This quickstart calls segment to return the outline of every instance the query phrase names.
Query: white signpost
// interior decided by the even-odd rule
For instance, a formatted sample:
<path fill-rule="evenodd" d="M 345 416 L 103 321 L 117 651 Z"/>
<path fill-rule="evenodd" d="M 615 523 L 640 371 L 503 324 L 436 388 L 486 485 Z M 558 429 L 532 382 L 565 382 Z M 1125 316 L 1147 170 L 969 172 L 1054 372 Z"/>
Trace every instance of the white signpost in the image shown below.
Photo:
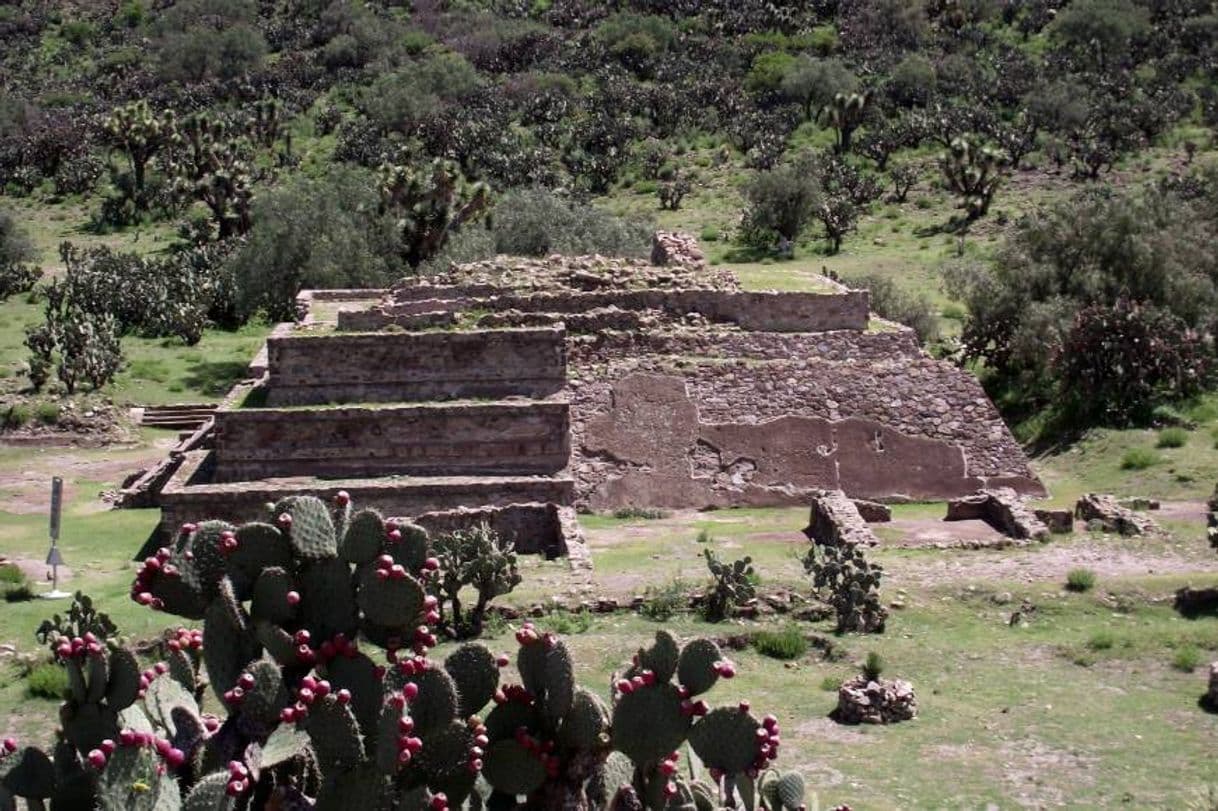
<path fill-rule="evenodd" d="M 68 592 L 63 592 L 58 589 L 58 567 L 64 562 L 57 544 L 60 533 L 63 483 L 61 477 L 54 477 L 52 482 L 50 518 L 49 532 L 51 544 L 46 560 L 46 564 L 51 567 L 52 577 L 52 591 L 40 595 L 46 599 L 61 599 L 70 596 Z"/>

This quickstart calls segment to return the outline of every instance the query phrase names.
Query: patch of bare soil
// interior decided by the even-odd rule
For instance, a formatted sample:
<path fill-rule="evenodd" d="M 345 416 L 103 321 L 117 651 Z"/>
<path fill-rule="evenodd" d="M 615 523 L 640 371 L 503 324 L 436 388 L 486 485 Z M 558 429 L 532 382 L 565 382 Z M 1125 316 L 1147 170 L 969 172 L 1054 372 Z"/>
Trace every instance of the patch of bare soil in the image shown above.
<path fill-rule="evenodd" d="M 1080 790 L 1095 785 L 1094 768 L 1098 762 L 1096 758 L 1054 748 L 1034 739 L 1004 743 L 997 753 L 1003 780 L 1010 788 L 1011 797 L 1023 808 L 1041 808 L 1064 805 L 1068 797 L 1077 797 Z"/>
<path fill-rule="evenodd" d="M 947 521 L 934 519 L 897 519 L 887 523 L 873 526 L 873 530 L 882 526 L 881 534 L 890 538 L 900 532 L 900 539 L 892 543 L 885 543 L 881 545 L 908 548 L 963 545 L 994 546 L 1008 544 L 1012 540 L 982 520 Z"/>
<path fill-rule="evenodd" d="M 108 508 L 96 492 L 80 492 L 79 481 L 105 483 L 108 488 L 117 489 L 126 478 L 142 468 L 148 468 L 161 460 L 173 443 L 173 438 L 164 438 L 149 448 L 113 448 L 113 453 L 66 448 L 32 448 L 22 454 L 18 460 L 0 467 L 0 491 L 4 496 L 4 511 L 16 514 L 39 514 L 49 510 L 50 480 L 55 476 L 63 477 L 65 503 L 88 504 L 99 512 Z"/>

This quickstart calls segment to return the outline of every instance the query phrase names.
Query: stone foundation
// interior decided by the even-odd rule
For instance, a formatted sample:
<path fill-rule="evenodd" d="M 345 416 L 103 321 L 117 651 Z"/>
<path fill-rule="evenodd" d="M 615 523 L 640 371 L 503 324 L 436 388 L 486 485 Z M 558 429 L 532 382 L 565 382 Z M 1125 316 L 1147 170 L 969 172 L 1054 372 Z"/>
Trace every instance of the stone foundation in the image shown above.
<path fill-rule="evenodd" d="M 831 715 L 832 719 L 843 724 L 887 724 L 910 720 L 916 717 L 918 709 L 916 697 L 911 683 L 903 680 L 888 680 L 872 681 L 862 674 L 843 683 L 839 689 L 837 706 Z"/>
<path fill-rule="evenodd" d="M 1158 525 L 1152 520 L 1120 505 L 1115 497 L 1101 494 L 1086 494 L 1076 502 L 1075 514 L 1078 519 L 1088 522 L 1095 521 L 1099 523 L 1104 531 L 1127 536 L 1151 534 L 1159 530 Z"/>
<path fill-rule="evenodd" d="M 867 526 L 866 522 L 856 506 L 841 490 L 818 494 L 813 497 L 809 525 L 803 531 L 805 535 L 812 543 L 835 546 L 848 545 L 862 545 L 871 547 L 879 545 L 879 541 Z"/>
<path fill-rule="evenodd" d="M 1012 489 L 1000 488 L 993 490 L 985 490 L 973 495 L 949 501 L 945 521 L 981 520 L 1013 539 L 1044 541 L 1049 538 L 1049 529 Z"/>

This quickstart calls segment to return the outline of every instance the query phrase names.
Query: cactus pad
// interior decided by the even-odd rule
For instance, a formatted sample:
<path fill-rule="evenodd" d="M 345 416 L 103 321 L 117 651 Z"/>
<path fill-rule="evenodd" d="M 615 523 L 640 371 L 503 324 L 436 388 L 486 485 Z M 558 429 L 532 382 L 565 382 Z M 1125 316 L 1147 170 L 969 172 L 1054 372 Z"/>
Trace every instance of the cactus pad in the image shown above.
<path fill-rule="evenodd" d="M 691 696 L 697 696 L 710 690 L 718 680 L 719 676 L 715 668 L 715 663 L 722 660 L 723 656 L 717 645 L 710 640 L 699 638 L 688 643 L 681 652 L 677 669 L 678 682 L 689 690 Z"/>
<path fill-rule="evenodd" d="M 256 620 L 263 620 L 281 625 L 295 616 L 298 609 L 290 603 L 287 595 L 296 589 L 294 581 L 284 568 L 272 567 L 264 570 L 259 574 L 254 584 L 252 592 L 253 597 L 250 610 L 251 617 Z"/>
<path fill-rule="evenodd" d="M 517 666 L 526 689 L 538 698 L 540 710 L 552 726 L 556 724 L 569 710 L 574 697 L 574 677 L 572 661 L 565 644 L 560 639 L 551 643 L 544 641 L 521 645 L 517 658 Z"/>
<path fill-rule="evenodd" d="M 564 747 L 581 750 L 590 750 L 602 745 L 602 737 L 608 730 L 609 713 L 607 709 L 598 697 L 583 688 L 578 688 L 569 712 L 564 717 L 558 732 L 558 740 Z"/>
<path fill-rule="evenodd" d="M 487 715 L 484 722 L 487 728 L 487 735 L 493 741 L 512 737 L 517 729 L 521 727 L 531 730 L 537 730 L 540 726 L 541 721 L 539 712 L 533 707 L 514 701 L 510 701 L 495 706 Z"/>
<path fill-rule="evenodd" d="M 55 790 L 56 780 L 55 767 L 45 753 L 33 747 L 26 747 L 18 754 L 9 754 L 0 761 L 0 784 L 12 794 L 19 797 L 30 799 L 43 799 L 51 797 Z"/>
<path fill-rule="evenodd" d="M 90 702 L 98 702 L 104 698 L 108 681 L 108 657 L 99 654 L 88 656 L 86 665 L 87 681 L 86 699 Z"/>
<path fill-rule="evenodd" d="M 242 715 L 268 728 L 273 727 L 278 719 L 280 711 L 289 704 L 289 694 L 283 682 L 280 670 L 274 663 L 264 659 L 252 663 L 245 671 L 254 678 L 254 686 L 246 690 L 241 706 Z"/>
<path fill-rule="evenodd" d="M 638 657 L 638 670 L 651 670 L 655 675 L 658 682 L 669 682 L 677 670 L 680 653 L 680 649 L 674 637 L 668 632 L 664 630 L 658 630 L 655 634 L 655 643 L 649 648 L 639 650 Z"/>
<path fill-rule="evenodd" d="M 474 745 L 474 736 L 468 725 L 460 721 L 453 720 L 446 725 L 435 728 L 422 736 L 424 744 L 419 753 L 417 763 L 418 767 L 426 776 L 429 784 L 434 785 L 460 780 L 470 774 L 468 766 L 470 748 Z"/>
<path fill-rule="evenodd" d="M 97 785 L 98 807 L 104 809 L 124 809 L 128 811 L 169 811 L 180 808 L 180 792 L 176 781 L 168 774 L 158 774 L 159 760 L 149 748 L 128 746 L 116 749 L 100 774 Z"/>
<path fill-rule="evenodd" d="M 172 737 L 176 732 L 172 712 L 176 708 L 185 708 L 197 716 L 198 708 L 193 696 L 189 693 L 175 680 L 166 675 L 162 675 L 152 680 L 145 693 L 144 705 L 149 718 L 154 724 L 165 728 Z"/>
<path fill-rule="evenodd" d="M 359 607 L 372 623 L 390 628 L 414 629 L 419 623 L 426 594 L 419 582 L 409 575 L 399 579 L 378 577 L 378 571 L 372 567 L 365 567 L 358 596 Z"/>
<path fill-rule="evenodd" d="M 546 770 L 538 758 L 513 739 L 506 739 L 493 742 L 486 751 L 484 759 L 483 775 L 496 790 L 514 796 L 527 795 L 541 787 L 546 780 Z"/>
<path fill-rule="evenodd" d="M 107 684 L 106 697 L 107 704 L 116 711 L 121 711 L 134 703 L 138 696 L 140 672 L 138 664 L 133 654 L 125 648 L 115 648 L 110 654 L 109 677 Z"/>
<path fill-rule="evenodd" d="M 300 572 L 300 592 L 304 598 L 300 605 L 302 622 L 316 640 L 329 639 L 340 633 L 354 639 L 357 626 L 357 615 L 356 600 L 349 568 L 347 564 L 336 559 L 315 561 Z"/>
<path fill-rule="evenodd" d="M 216 600 L 208 607 L 204 621 L 204 639 L 203 658 L 213 691 L 220 697 L 234 686 L 238 677 L 246 664 L 256 658 L 259 652 L 257 642 L 239 626 L 235 624 L 231 612 L 225 606 L 223 600 Z"/>
<path fill-rule="evenodd" d="M 638 765 L 655 762 L 677 749 L 685 739 L 691 722 L 681 709 L 682 700 L 676 686 L 657 683 L 651 686 L 642 687 L 620 697 L 612 715 L 612 741 L 614 748 L 630 757 Z"/>
<path fill-rule="evenodd" d="M 352 517 L 339 547 L 339 555 L 346 562 L 358 565 L 370 564 L 380 553 L 386 539 L 384 519 L 378 511 L 366 509 L 357 513 Z"/>
<path fill-rule="evenodd" d="M 333 690 L 347 689 L 352 695 L 350 707 L 365 735 L 366 745 L 370 748 L 376 737 L 376 723 L 381 710 L 383 687 L 374 662 L 361 652 L 352 657 L 342 656 L 330 661 L 326 666 L 326 674 Z"/>
<path fill-rule="evenodd" d="M 74 707 L 69 703 L 61 707 L 60 718 L 65 734 L 70 742 L 81 752 L 87 752 L 99 746 L 102 740 L 115 738 L 119 730 L 117 713 L 109 706 L 98 704 L 82 704 Z"/>
<path fill-rule="evenodd" d="M 414 682 L 419 688 L 418 694 L 410 703 L 410 715 L 414 719 L 416 734 L 422 737 L 433 730 L 443 726 L 457 716 L 459 703 L 456 685 L 451 676 L 443 670 L 436 667 L 429 667 L 428 669 L 407 677 L 394 670 L 390 671 L 387 681 L 394 689 L 400 689 L 405 682 Z"/>
<path fill-rule="evenodd" d="M 226 794 L 228 775 L 222 771 L 205 776 L 196 784 L 182 803 L 182 811 L 225 811 L 233 807 L 234 800 Z"/>
<path fill-rule="evenodd" d="M 310 709 L 305 725 L 320 764 L 327 773 L 358 765 L 365 756 L 357 722 L 349 707 L 339 703 L 332 694 L 314 702 Z"/>
<path fill-rule="evenodd" d="M 228 557 L 227 570 L 237 592 L 244 599 L 248 599 L 254 584 L 261 572 L 274 567 L 290 570 L 293 566 L 292 546 L 279 529 L 269 524 L 257 522 L 251 522 L 236 528 L 237 547 Z"/>
<path fill-rule="evenodd" d="M 170 677 L 180 685 L 189 693 L 194 694 L 198 686 L 193 662 L 189 654 L 180 649 L 169 649 L 166 654 L 166 661 L 168 665 Z"/>
<path fill-rule="evenodd" d="M 483 644 L 471 643 L 460 647 L 445 659 L 444 668 L 456 683 L 459 699 L 459 717 L 467 718 L 479 712 L 491 700 L 499 683 L 499 672 L 494 655 Z"/>
<path fill-rule="evenodd" d="M 309 496 L 287 498 L 275 506 L 274 513 L 276 517 L 284 513 L 291 517 L 291 525 L 286 533 L 297 555 L 302 558 L 314 560 L 334 559 L 337 554 L 336 533 L 328 507 L 319 498 Z"/>
<path fill-rule="evenodd" d="M 762 793 L 768 807 L 774 811 L 781 809 L 788 811 L 796 811 L 804 805 L 805 791 L 805 784 L 802 776 L 796 772 L 788 772 L 765 780 L 762 784 Z"/>
<path fill-rule="evenodd" d="M 689 734 L 690 744 L 701 760 L 709 767 L 718 769 L 728 774 L 741 774 L 752 767 L 757 757 L 757 741 L 756 734 L 761 724 L 747 712 L 734 707 L 723 707 L 713 710 L 694 725 Z"/>

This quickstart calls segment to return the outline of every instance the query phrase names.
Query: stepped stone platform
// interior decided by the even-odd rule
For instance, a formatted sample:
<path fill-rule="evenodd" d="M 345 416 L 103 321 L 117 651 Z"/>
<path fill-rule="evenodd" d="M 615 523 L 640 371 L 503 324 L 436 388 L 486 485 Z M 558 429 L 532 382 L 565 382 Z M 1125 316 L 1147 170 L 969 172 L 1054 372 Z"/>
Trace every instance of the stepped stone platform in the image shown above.
<path fill-rule="evenodd" d="M 250 382 L 237 387 L 216 412 L 210 441 L 192 449 L 159 495 L 167 527 L 185 516 L 243 514 L 286 492 L 349 493 L 399 517 L 436 514 L 434 526 L 473 519 L 487 509 L 525 545 L 548 553 L 577 542 L 573 510 L 801 505 L 823 490 L 880 502 L 955 498 L 1003 486 L 1025 496 L 1044 492 L 1014 439 L 975 379 L 957 366 L 927 357 L 909 329 L 871 316 L 869 294 L 826 279 L 816 293 L 748 292 L 729 271 L 707 267 L 690 238 L 665 234 L 653 256 L 672 265 L 601 257 L 499 258 L 405 280 L 370 305 L 343 291 L 306 293 L 300 302 L 335 302 L 333 329 L 319 333 L 316 319 L 276 328 Z"/>

